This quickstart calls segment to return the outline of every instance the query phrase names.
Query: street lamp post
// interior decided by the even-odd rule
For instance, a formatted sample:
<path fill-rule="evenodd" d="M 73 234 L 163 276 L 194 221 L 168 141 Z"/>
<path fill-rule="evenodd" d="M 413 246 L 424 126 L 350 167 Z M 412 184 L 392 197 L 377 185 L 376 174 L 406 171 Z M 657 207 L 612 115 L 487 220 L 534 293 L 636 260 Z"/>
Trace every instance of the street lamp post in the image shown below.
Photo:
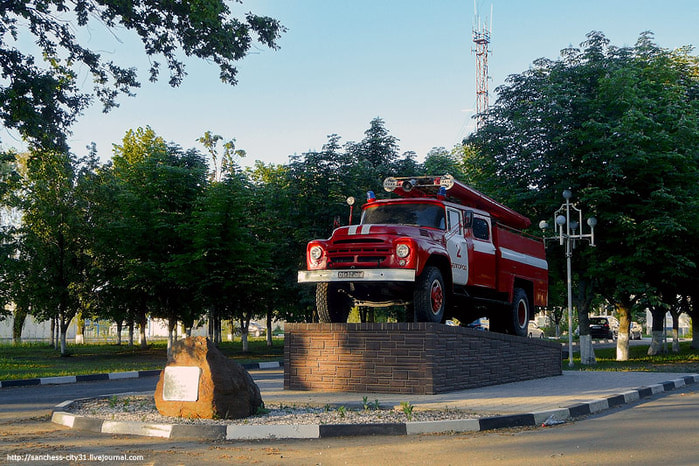
<path fill-rule="evenodd" d="M 562 194 L 565 200 L 559 209 L 554 212 L 554 217 L 558 230 L 557 234 L 551 237 L 544 237 L 544 240 L 559 240 L 560 245 L 565 245 L 567 280 L 568 331 L 568 345 L 569 367 L 573 367 L 572 334 L 572 256 L 576 240 L 588 240 L 591 246 L 595 246 L 594 237 L 594 231 L 597 221 L 595 217 L 591 217 L 587 219 L 587 224 L 590 230 L 586 235 L 583 231 L 582 222 L 582 210 L 577 208 L 575 204 L 571 203 L 572 193 L 569 189 L 565 189 Z M 540 221 L 539 226 L 542 230 L 546 230 L 549 226 L 546 221 Z M 578 220 L 574 219 L 577 213 Z M 580 228 L 579 232 L 576 231 Z"/>

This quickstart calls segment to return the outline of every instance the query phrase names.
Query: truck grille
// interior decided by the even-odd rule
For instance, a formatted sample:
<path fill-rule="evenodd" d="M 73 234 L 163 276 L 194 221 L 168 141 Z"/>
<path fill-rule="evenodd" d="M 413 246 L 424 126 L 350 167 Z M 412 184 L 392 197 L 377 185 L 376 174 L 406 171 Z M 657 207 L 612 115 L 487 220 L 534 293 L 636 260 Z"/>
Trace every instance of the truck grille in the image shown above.
<path fill-rule="evenodd" d="M 348 241 L 344 241 L 342 245 L 338 240 L 328 251 L 329 260 L 328 267 L 332 268 L 336 266 L 343 267 L 353 266 L 366 268 L 377 267 L 381 267 L 386 259 L 390 256 L 392 252 L 390 247 L 385 245 L 383 241 L 379 240 L 368 241 L 363 240 L 361 241 L 352 241 L 350 245 Z"/>

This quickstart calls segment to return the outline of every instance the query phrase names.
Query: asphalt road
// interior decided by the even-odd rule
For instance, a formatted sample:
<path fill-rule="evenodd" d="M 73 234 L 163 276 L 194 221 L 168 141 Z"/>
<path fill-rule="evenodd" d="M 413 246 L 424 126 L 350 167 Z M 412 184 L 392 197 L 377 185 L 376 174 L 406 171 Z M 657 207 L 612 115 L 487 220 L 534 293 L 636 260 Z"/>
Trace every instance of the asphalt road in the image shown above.
<path fill-rule="evenodd" d="M 432 465 L 453 464 L 625 464 L 699 464 L 699 451 L 696 447 L 696 434 L 699 430 L 699 394 L 694 386 L 686 386 L 680 389 L 580 420 L 556 426 L 456 434 L 452 433 L 410 436 L 345 437 L 327 439 L 262 441 L 172 441 L 159 438 L 101 434 L 73 430 L 51 423 L 47 414 L 30 418 L 29 413 L 6 413 L 0 420 L 0 461 L 7 464 L 24 461 L 34 464 L 91 464 L 99 461 L 105 464 L 215 464 L 226 463 L 249 464 L 333 464 L 368 465 L 399 464 L 403 465 L 426 464 Z M 25 394 L 25 403 L 34 405 L 53 402 L 33 398 L 48 393 L 34 388 L 17 389 Z M 115 384 L 101 383 L 113 390 L 134 388 L 126 385 L 118 389 Z M 84 394 L 92 388 L 75 386 L 62 386 L 61 390 L 78 387 Z M 16 389 L 3 390 L 0 396 L 4 397 Z M 73 457 L 72 461 L 56 460 L 61 454 L 64 458 Z M 23 405 L 17 400 L 15 406 Z"/>
<path fill-rule="evenodd" d="M 39 385 L 23 387 L 12 387 L 0 389 L 0 415 L 10 413 L 20 414 L 30 412 L 49 412 L 58 404 L 64 401 L 74 399 L 132 392 L 154 391 L 159 377 L 143 377 L 145 378 L 126 379 L 107 381 L 85 382 L 61 385 Z"/>

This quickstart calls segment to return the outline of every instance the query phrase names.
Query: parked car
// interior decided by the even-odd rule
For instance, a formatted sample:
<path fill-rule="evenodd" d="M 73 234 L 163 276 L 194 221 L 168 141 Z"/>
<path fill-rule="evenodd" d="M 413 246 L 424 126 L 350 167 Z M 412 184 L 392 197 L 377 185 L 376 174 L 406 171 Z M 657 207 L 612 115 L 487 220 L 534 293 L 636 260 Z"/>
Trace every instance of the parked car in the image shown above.
<path fill-rule="evenodd" d="M 614 339 L 616 334 L 611 316 L 596 316 L 589 318 L 590 328 L 590 336 L 594 339 Z"/>
<path fill-rule="evenodd" d="M 531 338 L 544 338 L 544 332 L 538 325 L 535 321 L 529 321 L 528 324 L 528 337 Z"/>
<path fill-rule="evenodd" d="M 465 326 L 468 328 L 470 328 L 478 330 L 487 331 L 489 330 L 489 319 L 485 318 L 479 318 L 470 323 Z"/>
<path fill-rule="evenodd" d="M 641 340 L 642 338 L 643 330 L 642 326 L 638 323 L 637 322 L 633 322 L 631 323 L 630 334 L 630 339 Z"/>

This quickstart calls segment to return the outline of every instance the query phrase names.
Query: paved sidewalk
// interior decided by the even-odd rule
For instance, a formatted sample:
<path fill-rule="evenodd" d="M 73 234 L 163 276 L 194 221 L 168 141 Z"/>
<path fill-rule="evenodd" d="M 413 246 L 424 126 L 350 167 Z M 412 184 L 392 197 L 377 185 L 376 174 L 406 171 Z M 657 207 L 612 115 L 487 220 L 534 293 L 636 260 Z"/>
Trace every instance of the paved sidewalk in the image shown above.
<path fill-rule="evenodd" d="M 418 408 L 439 408 L 450 407 L 465 410 L 485 416 L 516 414 L 556 409 L 609 397 L 645 387 L 661 385 L 665 382 L 692 376 L 684 373 L 579 371 L 564 371 L 562 376 L 551 377 L 464 390 L 434 395 L 394 395 L 390 394 L 314 392 L 283 390 L 283 381 L 258 380 L 264 402 L 282 402 L 286 404 L 341 405 L 348 407 L 361 406 L 365 395 L 371 403 L 377 398 L 382 406 L 400 406 L 401 402 L 410 402 Z M 695 379 L 699 383 L 699 375 Z"/>

